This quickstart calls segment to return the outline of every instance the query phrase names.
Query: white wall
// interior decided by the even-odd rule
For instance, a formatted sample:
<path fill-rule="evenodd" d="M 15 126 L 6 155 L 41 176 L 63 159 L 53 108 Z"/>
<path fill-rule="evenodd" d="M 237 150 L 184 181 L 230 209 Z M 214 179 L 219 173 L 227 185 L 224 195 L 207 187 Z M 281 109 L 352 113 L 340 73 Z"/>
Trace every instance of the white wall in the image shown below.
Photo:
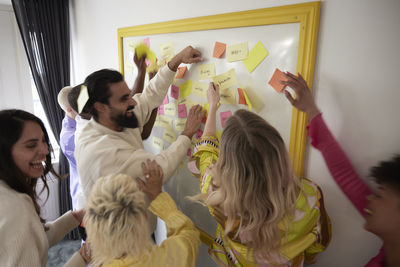
<path fill-rule="evenodd" d="M 0 109 L 11 108 L 18 108 L 33 112 L 33 105 L 28 62 L 19 32 L 14 13 L 10 5 L 0 5 L 0 85 Z"/>
<path fill-rule="evenodd" d="M 327 0 L 322 3 L 314 85 L 314 90 L 317 103 L 323 111 L 326 121 L 362 176 L 367 177 L 369 167 L 397 152 L 400 153 L 400 124 L 397 116 L 400 110 L 397 104 L 400 98 L 400 92 L 397 82 L 399 75 L 400 54 L 398 50 L 400 46 L 400 1 L 396 0 L 376 1 L 372 0 Z M 296 3 L 306 1 L 274 1 L 257 0 L 249 1 L 230 0 L 183 1 L 161 1 L 149 0 L 144 2 L 123 0 L 86 0 L 84 1 L 72 1 L 74 18 L 73 38 L 74 61 L 76 82 L 81 82 L 90 73 L 101 68 L 118 68 L 117 28 L 208 15 Z M 362 229 L 363 219 L 332 180 L 319 153 L 312 149 L 307 154 L 306 175 L 320 184 L 323 190 L 327 208 L 333 222 L 333 238 L 329 248 L 319 256 L 317 266 L 361 266 L 377 253 L 380 243 L 378 239 Z"/>

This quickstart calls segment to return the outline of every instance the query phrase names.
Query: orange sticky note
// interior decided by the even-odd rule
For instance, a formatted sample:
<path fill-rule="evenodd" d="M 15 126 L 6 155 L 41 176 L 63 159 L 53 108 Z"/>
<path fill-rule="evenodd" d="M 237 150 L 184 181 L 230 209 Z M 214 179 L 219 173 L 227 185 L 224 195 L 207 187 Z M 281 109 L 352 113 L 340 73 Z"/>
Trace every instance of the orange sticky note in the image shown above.
<path fill-rule="evenodd" d="M 223 55 L 226 49 L 226 45 L 225 43 L 215 42 L 214 50 L 213 53 L 213 57 L 217 58 L 221 58 Z"/>
<path fill-rule="evenodd" d="M 284 89 L 287 86 L 285 85 L 280 83 L 280 81 L 287 81 L 287 80 L 284 74 L 283 74 L 277 67 L 272 77 L 268 83 L 279 93 L 281 93 Z"/>
<path fill-rule="evenodd" d="M 246 101 L 243 90 L 244 89 L 238 88 L 238 92 L 239 98 L 238 104 L 242 104 L 246 105 Z"/>
<path fill-rule="evenodd" d="M 187 72 L 187 67 L 185 66 L 183 67 L 178 67 L 178 73 L 176 77 L 177 78 L 182 78 L 184 77 L 186 70 Z"/>

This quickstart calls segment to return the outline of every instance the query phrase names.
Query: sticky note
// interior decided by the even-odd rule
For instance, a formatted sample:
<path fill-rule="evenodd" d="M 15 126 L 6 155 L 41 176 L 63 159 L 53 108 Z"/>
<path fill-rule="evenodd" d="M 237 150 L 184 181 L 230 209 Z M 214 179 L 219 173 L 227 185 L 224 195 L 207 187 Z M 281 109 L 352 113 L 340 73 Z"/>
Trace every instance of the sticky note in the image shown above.
<path fill-rule="evenodd" d="M 244 89 L 240 88 L 238 88 L 239 102 L 238 100 L 239 104 L 242 104 L 247 105 L 250 111 L 252 110 L 252 105 L 249 98 L 248 97 Z"/>
<path fill-rule="evenodd" d="M 145 43 L 141 43 L 135 47 L 135 52 L 137 55 L 138 59 L 139 59 L 145 54 L 146 54 L 146 58 L 150 60 L 151 62 L 155 63 L 156 61 L 156 54 L 152 51 L 149 48 Z"/>
<path fill-rule="evenodd" d="M 165 140 L 170 143 L 171 143 L 175 142 L 177 137 L 176 135 L 173 131 L 166 129 L 164 130 L 163 139 Z"/>
<path fill-rule="evenodd" d="M 248 96 L 247 95 L 245 90 L 243 90 L 244 97 L 245 97 L 246 103 L 248 106 L 250 112 L 252 109 L 252 105 Z"/>
<path fill-rule="evenodd" d="M 188 119 L 184 118 L 179 118 L 174 121 L 174 125 L 175 131 L 180 132 L 184 131 L 185 126 L 186 124 L 186 120 Z"/>
<path fill-rule="evenodd" d="M 261 42 L 258 42 L 252 49 L 249 53 L 249 55 L 247 59 L 243 60 L 243 62 L 245 66 L 249 73 L 252 73 L 255 68 L 263 61 L 268 54 L 268 52 Z"/>
<path fill-rule="evenodd" d="M 164 105 L 162 105 L 158 107 L 158 114 L 162 115 L 166 114 L 164 112 Z"/>
<path fill-rule="evenodd" d="M 77 101 L 78 111 L 78 113 L 81 113 L 84 107 L 89 99 L 89 96 L 87 88 L 85 85 L 82 85 L 80 91 Z"/>
<path fill-rule="evenodd" d="M 178 118 L 186 118 L 187 116 L 187 112 L 186 105 L 184 104 L 179 104 L 178 107 Z"/>
<path fill-rule="evenodd" d="M 187 67 L 185 66 L 183 67 L 178 67 L 178 71 L 177 69 L 178 72 L 176 76 L 176 78 L 180 78 L 179 79 L 183 78 L 187 70 Z"/>
<path fill-rule="evenodd" d="M 176 98 L 174 99 L 178 99 L 179 97 L 179 87 L 175 85 L 171 85 L 171 97 Z"/>
<path fill-rule="evenodd" d="M 172 127 L 172 119 L 165 116 L 162 116 L 158 115 L 155 124 L 157 126 L 159 126 L 165 129 L 171 129 Z"/>
<path fill-rule="evenodd" d="M 153 146 L 161 150 L 163 150 L 163 140 L 157 137 L 153 136 L 152 142 Z"/>
<path fill-rule="evenodd" d="M 214 46 L 213 57 L 217 58 L 221 58 L 223 55 L 226 49 L 226 45 L 225 43 L 217 42 L 216 42 Z"/>
<path fill-rule="evenodd" d="M 163 101 L 163 105 L 166 104 L 170 103 L 169 102 L 168 96 L 166 95 Z"/>
<path fill-rule="evenodd" d="M 230 87 L 238 83 L 237 81 L 236 74 L 235 70 L 233 69 L 230 70 L 217 76 L 213 77 L 213 81 L 214 83 L 219 85 L 220 90 L 222 90 Z"/>
<path fill-rule="evenodd" d="M 187 151 L 187 156 L 190 157 L 192 153 L 190 147 Z"/>
<path fill-rule="evenodd" d="M 128 49 L 130 50 L 134 50 L 135 48 L 138 44 L 138 43 L 132 40 L 128 40 L 127 45 L 128 43 Z"/>
<path fill-rule="evenodd" d="M 200 128 L 196 133 L 196 139 L 200 139 L 203 134 L 203 132 Z"/>
<path fill-rule="evenodd" d="M 244 42 L 244 43 L 237 44 L 228 46 L 226 50 L 226 53 L 227 61 L 230 62 L 238 61 L 246 59 L 248 56 L 248 42 Z"/>
<path fill-rule="evenodd" d="M 216 135 L 219 141 L 221 139 L 222 131 L 216 131 Z"/>
<path fill-rule="evenodd" d="M 149 48 L 150 46 L 150 37 L 146 37 L 148 38 L 143 39 L 143 43 L 145 43 Z"/>
<path fill-rule="evenodd" d="M 232 116 L 232 115 L 231 111 L 226 111 L 224 112 L 220 112 L 220 116 L 221 122 L 222 127 L 224 128 L 226 120 L 231 116 Z"/>
<path fill-rule="evenodd" d="M 164 111 L 165 115 L 176 116 L 176 112 L 177 112 L 175 103 L 169 103 L 164 105 Z"/>
<path fill-rule="evenodd" d="M 179 96 L 180 98 L 184 98 L 191 94 L 192 92 L 192 80 L 189 80 L 184 83 L 182 83 L 179 87 Z"/>
<path fill-rule="evenodd" d="M 285 73 L 281 72 L 277 67 L 272 77 L 268 83 L 279 93 L 281 93 L 284 89 L 287 86 L 285 85 L 280 83 L 280 81 L 287 81 L 287 79 L 284 74 Z"/>
<path fill-rule="evenodd" d="M 236 93 L 234 89 L 226 88 L 228 89 L 220 90 L 220 102 L 221 104 L 230 105 L 235 105 L 236 103 Z"/>
<path fill-rule="evenodd" d="M 163 59 L 167 59 L 174 55 L 174 46 L 172 41 L 168 42 L 167 42 L 160 45 L 160 48 L 161 56 Z"/>
<path fill-rule="evenodd" d="M 192 92 L 201 97 L 206 98 L 207 88 L 208 90 L 208 84 L 199 82 L 197 81 L 193 81 L 192 86 Z"/>
<path fill-rule="evenodd" d="M 147 73 L 156 72 L 159 70 L 159 67 L 156 61 L 155 63 L 151 62 L 150 62 L 150 66 L 149 64 L 148 67 L 147 66 L 146 71 Z"/>
<path fill-rule="evenodd" d="M 213 63 L 209 63 L 211 64 L 203 64 L 198 66 L 198 78 L 199 80 L 210 79 L 215 76 L 215 64 Z"/>

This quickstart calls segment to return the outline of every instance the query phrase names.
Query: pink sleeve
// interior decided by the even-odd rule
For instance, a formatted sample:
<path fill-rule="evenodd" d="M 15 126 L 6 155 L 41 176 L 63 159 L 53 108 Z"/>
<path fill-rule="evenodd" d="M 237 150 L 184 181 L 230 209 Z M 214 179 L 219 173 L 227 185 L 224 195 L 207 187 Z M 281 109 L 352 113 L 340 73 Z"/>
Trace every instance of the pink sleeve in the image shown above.
<path fill-rule="evenodd" d="M 322 114 L 319 114 L 311 120 L 307 126 L 308 135 L 311 139 L 311 145 L 321 152 L 329 170 L 334 179 L 341 189 L 346 195 L 361 214 L 365 214 L 363 210 L 366 205 L 366 197 L 373 193 L 370 189 L 358 175 L 347 156 L 333 136 L 322 118 Z"/>

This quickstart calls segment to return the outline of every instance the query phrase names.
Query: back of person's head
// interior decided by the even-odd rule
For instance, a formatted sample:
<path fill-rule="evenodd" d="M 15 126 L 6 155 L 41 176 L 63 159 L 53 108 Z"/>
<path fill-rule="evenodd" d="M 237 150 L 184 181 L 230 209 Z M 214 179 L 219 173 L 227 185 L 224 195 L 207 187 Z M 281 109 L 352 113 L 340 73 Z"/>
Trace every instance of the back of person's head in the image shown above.
<path fill-rule="evenodd" d="M 255 252 L 270 253 L 279 247 L 282 236 L 278 227 L 278 223 L 290 216 L 294 211 L 297 198 L 300 192 L 300 183 L 293 173 L 289 156 L 282 138 L 276 129 L 259 116 L 246 110 L 238 110 L 233 116 L 228 119 L 223 130 L 220 143 L 220 156 L 213 171 L 215 176 L 218 189 L 211 193 L 206 201 L 208 205 L 221 207 L 227 216 L 225 234 L 234 233 L 249 247 L 255 249 Z M 235 224 L 236 220 L 240 221 L 237 229 Z"/>
<path fill-rule="evenodd" d="M 69 101 L 68 100 L 68 96 L 72 88 L 71 86 L 67 86 L 63 88 L 62 88 L 58 94 L 58 96 L 57 98 L 59 106 L 64 110 L 64 112 L 68 113 L 69 112 L 68 107 L 70 107 Z"/>
<path fill-rule="evenodd" d="M 370 172 L 370 176 L 372 176 L 378 184 L 383 184 L 388 186 L 396 190 L 400 197 L 400 155 L 395 155 L 394 157 L 389 160 L 380 162 L 377 166 L 371 168 Z"/>
<path fill-rule="evenodd" d="M 50 152 L 51 151 L 51 147 L 46 129 L 42 121 L 34 115 L 26 111 L 14 109 L 0 110 L 0 125 L 4 126 L 0 132 L 0 179 L 6 182 L 10 187 L 18 192 L 28 194 L 33 201 L 36 210 L 39 216 L 40 210 L 38 203 L 37 205 L 36 184 L 38 179 L 34 178 L 32 179 L 28 179 L 17 166 L 14 161 L 12 154 L 12 149 L 15 143 L 20 139 L 25 126 L 25 122 L 30 121 L 38 124 L 42 130 Z M 48 191 L 48 187 L 45 178 L 49 171 L 54 171 L 52 166 L 50 153 L 46 156 L 44 172 L 43 176 L 39 178 L 43 181 L 45 187 Z"/>
<path fill-rule="evenodd" d="M 154 245 L 150 237 L 150 232 L 146 214 L 147 208 L 145 199 L 145 195 L 139 188 L 136 182 L 131 177 L 124 174 L 114 174 L 99 179 L 94 186 L 87 203 L 84 221 L 85 227 L 88 235 L 88 239 L 92 252 L 92 259 L 91 266 L 100 266 L 115 259 L 124 258 L 135 258 L 148 251 Z"/>
<path fill-rule="evenodd" d="M 86 105 L 91 115 L 97 120 L 98 118 L 98 112 L 94 107 L 94 103 L 98 102 L 106 104 L 109 104 L 109 99 L 111 95 L 110 86 L 111 84 L 116 83 L 123 81 L 123 77 L 120 72 L 114 70 L 108 69 L 102 69 L 91 74 L 85 79 L 84 84 L 87 88 L 88 91 L 89 99 Z"/>

